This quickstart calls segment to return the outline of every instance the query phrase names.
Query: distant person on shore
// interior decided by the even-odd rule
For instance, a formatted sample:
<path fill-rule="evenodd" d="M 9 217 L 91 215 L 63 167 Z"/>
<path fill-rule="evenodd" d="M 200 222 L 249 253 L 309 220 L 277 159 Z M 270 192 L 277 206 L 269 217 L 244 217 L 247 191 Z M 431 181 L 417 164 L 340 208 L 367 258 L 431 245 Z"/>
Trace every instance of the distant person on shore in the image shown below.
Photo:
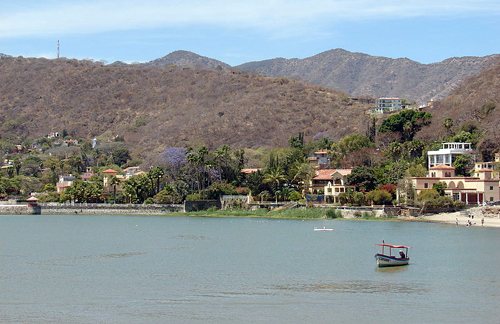
<path fill-rule="evenodd" d="M 481 225 L 484 226 L 484 216 L 481 220 Z"/>
<path fill-rule="evenodd" d="M 459 223 L 458 221 L 458 218 L 456 218 L 456 223 L 457 227 Z"/>

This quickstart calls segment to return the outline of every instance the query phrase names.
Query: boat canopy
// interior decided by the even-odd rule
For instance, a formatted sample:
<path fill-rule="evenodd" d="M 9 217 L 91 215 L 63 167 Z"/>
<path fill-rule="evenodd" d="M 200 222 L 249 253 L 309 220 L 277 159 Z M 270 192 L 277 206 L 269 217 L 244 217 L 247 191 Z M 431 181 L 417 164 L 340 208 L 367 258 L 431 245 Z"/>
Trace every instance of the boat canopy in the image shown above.
<path fill-rule="evenodd" d="M 392 248 L 413 248 L 411 247 L 401 245 L 397 245 L 381 244 L 375 244 L 376 246 L 380 246 Z"/>

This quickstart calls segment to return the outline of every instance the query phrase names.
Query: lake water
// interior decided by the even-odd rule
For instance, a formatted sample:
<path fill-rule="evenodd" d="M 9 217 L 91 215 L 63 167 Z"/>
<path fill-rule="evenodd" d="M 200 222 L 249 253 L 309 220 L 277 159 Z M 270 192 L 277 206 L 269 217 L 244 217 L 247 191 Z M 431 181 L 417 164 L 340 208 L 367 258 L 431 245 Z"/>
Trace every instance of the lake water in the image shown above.
<path fill-rule="evenodd" d="M 248 218 L 224 218 L 105 216 L 0 216 L 0 323 L 369 323 L 500 323 L 500 229 L 426 223 L 332 220 L 279 220 Z M 413 246 L 409 254 L 412 263 L 405 267 L 378 269 L 373 256 L 383 239 L 389 244 L 403 244 Z M 315 226 L 335 229 L 330 232 L 313 231 Z"/>

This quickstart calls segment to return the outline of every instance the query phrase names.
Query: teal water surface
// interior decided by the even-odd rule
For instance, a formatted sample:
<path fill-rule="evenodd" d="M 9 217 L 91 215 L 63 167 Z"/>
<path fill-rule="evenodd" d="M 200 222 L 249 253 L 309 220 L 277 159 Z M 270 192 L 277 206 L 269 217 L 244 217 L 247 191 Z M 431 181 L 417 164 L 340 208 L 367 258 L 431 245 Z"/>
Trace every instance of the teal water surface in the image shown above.
<path fill-rule="evenodd" d="M 225 218 L 114 216 L 0 216 L 0 323 L 368 323 L 498 323 L 500 318 L 500 229 L 426 223 L 332 220 L 281 220 L 254 218 Z M 376 268 L 374 256 L 382 240 L 389 244 L 411 245 L 409 266 L 383 269 Z M 316 226 L 335 229 L 330 232 L 312 231 Z"/>

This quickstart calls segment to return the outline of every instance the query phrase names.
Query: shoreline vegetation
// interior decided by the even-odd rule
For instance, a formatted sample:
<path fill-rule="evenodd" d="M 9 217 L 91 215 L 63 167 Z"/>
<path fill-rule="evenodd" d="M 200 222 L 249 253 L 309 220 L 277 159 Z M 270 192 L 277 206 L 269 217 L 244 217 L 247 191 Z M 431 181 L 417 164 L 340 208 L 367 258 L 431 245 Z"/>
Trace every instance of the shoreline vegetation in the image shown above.
<path fill-rule="evenodd" d="M 144 210 L 139 210 L 135 208 L 123 208 L 119 209 L 107 208 L 102 209 L 88 208 L 75 209 L 70 211 L 66 209 L 53 209 L 45 206 L 42 210 L 42 215 L 113 215 L 136 216 L 175 216 L 198 217 L 247 217 L 252 218 L 317 220 L 324 219 L 367 220 L 388 221 L 406 221 L 410 222 L 419 221 L 452 224 L 459 226 L 466 226 L 470 220 L 472 226 L 495 227 L 500 227 L 500 206 L 493 207 L 475 207 L 455 212 L 447 212 L 417 216 L 376 216 L 372 213 L 368 212 L 360 212 L 356 214 L 350 214 L 334 208 L 308 208 L 276 209 L 270 211 L 264 208 L 256 210 L 245 210 L 241 209 L 225 210 L 210 209 L 201 211 L 183 212 L 175 212 L 166 209 Z"/>

